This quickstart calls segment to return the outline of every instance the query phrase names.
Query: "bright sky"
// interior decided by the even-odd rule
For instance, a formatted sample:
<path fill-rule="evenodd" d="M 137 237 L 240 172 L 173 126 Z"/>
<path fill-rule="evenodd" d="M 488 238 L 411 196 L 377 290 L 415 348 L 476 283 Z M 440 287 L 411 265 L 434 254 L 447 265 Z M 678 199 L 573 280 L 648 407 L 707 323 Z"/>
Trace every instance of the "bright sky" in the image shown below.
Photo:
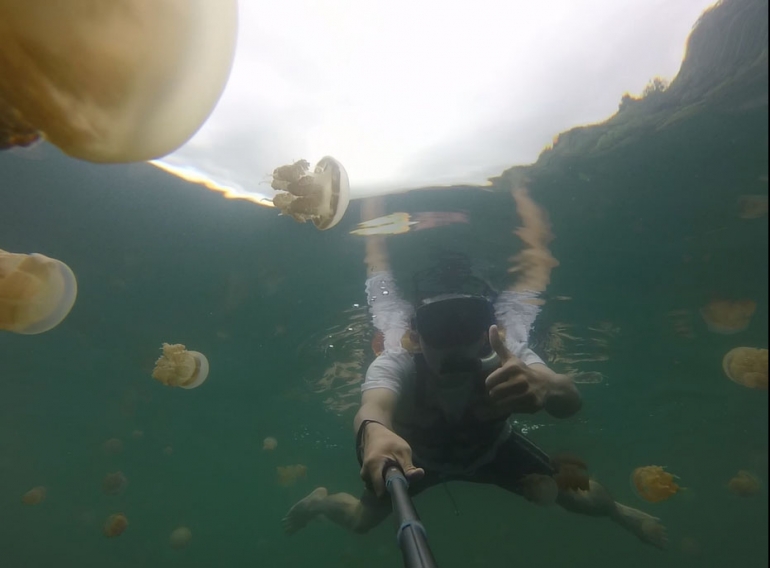
<path fill-rule="evenodd" d="M 432 185 L 480 184 L 509 166 L 533 162 L 555 135 L 577 125 L 601 121 L 615 113 L 623 93 L 639 94 L 653 76 L 673 78 L 682 62 L 686 39 L 695 21 L 712 0 L 240 0 L 239 33 L 235 62 L 226 90 L 209 120 L 187 144 L 161 162 L 242 193 L 272 197 L 269 177 L 274 168 L 304 158 L 312 163 L 329 154 L 341 162 L 349 174 L 352 197 L 395 192 Z"/>

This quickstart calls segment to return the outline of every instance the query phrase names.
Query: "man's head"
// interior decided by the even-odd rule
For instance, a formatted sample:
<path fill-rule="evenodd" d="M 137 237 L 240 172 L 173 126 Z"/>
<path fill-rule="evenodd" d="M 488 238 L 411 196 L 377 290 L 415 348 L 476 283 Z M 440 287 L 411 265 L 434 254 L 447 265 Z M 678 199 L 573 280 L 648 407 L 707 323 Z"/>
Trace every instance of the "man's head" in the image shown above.
<path fill-rule="evenodd" d="M 418 334 L 423 355 L 429 367 L 436 375 L 443 376 L 482 372 L 489 366 L 494 353 L 489 346 L 488 337 L 488 330 L 495 322 L 494 306 L 488 299 L 482 296 L 462 294 L 445 294 L 423 300 L 415 315 L 415 327 Z"/>

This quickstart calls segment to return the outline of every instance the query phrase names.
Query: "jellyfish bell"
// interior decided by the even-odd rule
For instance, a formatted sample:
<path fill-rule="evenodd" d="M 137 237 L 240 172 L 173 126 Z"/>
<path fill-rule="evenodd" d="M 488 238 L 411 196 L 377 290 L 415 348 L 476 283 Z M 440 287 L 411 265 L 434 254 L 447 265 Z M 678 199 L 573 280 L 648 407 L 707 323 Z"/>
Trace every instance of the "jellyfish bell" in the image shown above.
<path fill-rule="evenodd" d="M 646 501 L 654 503 L 665 501 L 683 489 L 675 482 L 676 476 L 665 471 L 664 467 L 654 465 L 635 468 L 631 475 L 631 485 L 634 490 L 640 497 Z"/>
<path fill-rule="evenodd" d="M 178 527 L 172 531 L 169 540 L 170 546 L 175 549 L 181 549 L 187 546 L 192 538 L 192 534 L 190 529 L 186 527 Z"/>
<path fill-rule="evenodd" d="M 760 389 L 768 389 L 768 350 L 746 347 L 738 347 L 729 351 L 723 358 L 722 364 L 724 373 L 731 381 L 749 388 Z"/>
<path fill-rule="evenodd" d="M 309 172 L 309 164 L 305 159 L 292 164 L 276 168 L 273 173 L 272 188 L 279 192 L 273 199 L 273 204 L 285 214 L 302 223 L 310 220 L 320 231 L 334 227 L 342 218 L 350 202 L 350 191 L 348 174 L 340 162 L 327 155 L 317 163 L 313 172 Z"/>
<path fill-rule="evenodd" d="M 46 495 L 47 491 L 45 487 L 41 486 L 33 488 L 27 492 L 22 496 L 22 502 L 26 505 L 36 505 L 40 503 L 45 500 Z"/>
<path fill-rule="evenodd" d="M 71 156 L 95 162 L 127 162 L 148 160 L 168 154 L 186 142 L 201 126 L 213 109 L 225 86 L 233 60 L 237 25 L 237 0 L 157 0 L 153 2 L 72 0 L 55 2 L 0 0 L 0 96 L 19 117 L 43 134 L 45 138 Z"/>
<path fill-rule="evenodd" d="M 104 535 L 109 538 L 113 538 L 118 536 L 124 532 L 128 525 L 128 521 L 125 515 L 121 513 L 117 513 L 109 516 L 105 523 L 103 530 Z"/>
<path fill-rule="evenodd" d="M 748 328 L 752 316 L 756 309 L 756 303 L 752 300 L 714 300 L 700 310 L 701 315 L 706 323 L 709 330 L 714 333 L 725 335 L 729 335 L 741 332 Z"/>
<path fill-rule="evenodd" d="M 267 451 L 271 451 L 275 449 L 277 447 L 278 443 L 276 438 L 272 437 L 266 437 L 263 441 L 263 450 Z"/>
<path fill-rule="evenodd" d="M 207 359 L 202 353 L 195 351 L 188 351 L 183 344 L 172 344 L 164 343 L 162 347 L 163 354 L 156 362 L 152 375 L 157 380 L 167 386 L 178 387 L 189 389 L 197 388 L 205 382 L 209 373 L 209 363 Z"/>
<path fill-rule="evenodd" d="M 731 478 L 727 485 L 729 491 L 734 494 L 743 497 L 749 497 L 757 495 L 761 492 L 762 486 L 758 478 L 751 473 L 745 470 L 741 470 L 732 478 Z"/>
<path fill-rule="evenodd" d="M 55 327 L 64 320 L 73 307 L 77 294 L 77 283 L 73 271 L 61 261 L 36 253 L 29 254 L 11 253 L 0 249 L 0 329 L 27 335 L 43 333 Z"/>

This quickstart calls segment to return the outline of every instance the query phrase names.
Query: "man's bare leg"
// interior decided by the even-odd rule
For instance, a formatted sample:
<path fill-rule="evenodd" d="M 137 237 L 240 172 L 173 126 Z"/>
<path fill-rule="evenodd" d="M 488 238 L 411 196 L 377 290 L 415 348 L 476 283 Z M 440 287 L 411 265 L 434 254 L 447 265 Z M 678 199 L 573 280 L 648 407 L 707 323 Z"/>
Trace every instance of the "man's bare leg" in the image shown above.
<path fill-rule="evenodd" d="M 363 533 L 377 525 L 389 515 L 391 509 L 388 501 L 381 501 L 374 498 L 373 493 L 371 499 L 359 499 L 349 494 L 341 493 L 330 495 L 325 488 L 319 487 L 292 507 L 282 521 L 285 532 L 293 534 L 303 528 L 312 520 L 322 515 L 336 524 L 354 532 Z"/>
<path fill-rule="evenodd" d="M 668 541 L 665 528 L 661 523 L 659 519 L 636 509 L 615 502 L 607 490 L 597 482 L 591 480 L 589 491 L 575 490 L 561 491 L 556 502 L 566 510 L 580 514 L 592 516 L 606 516 L 645 542 L 662 549 L 666 548 Z"/>

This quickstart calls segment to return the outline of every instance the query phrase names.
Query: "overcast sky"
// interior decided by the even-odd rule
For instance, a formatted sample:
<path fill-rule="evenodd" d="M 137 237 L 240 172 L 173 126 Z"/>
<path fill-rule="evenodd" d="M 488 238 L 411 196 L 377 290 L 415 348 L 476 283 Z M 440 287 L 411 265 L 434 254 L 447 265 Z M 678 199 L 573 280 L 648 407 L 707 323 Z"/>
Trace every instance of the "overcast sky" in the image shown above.
<path fill-rule="evenodd" d="M 313 163 L 325 155 L 335 156 L 348 170 L 353 197 L 394 192 L 427 185 L 480 184 L 509 166 L 533 162 L 555 135 L 574 126 L 600 121 L 615 113 L 623 93 L 639 94 L 652 76 L 674 78 L 683 58 L 686 39 L 699 15 L 714 2 L 707 0 L 346 0 L 241 0 L 238 44 L 232 74 L 217 108 L 191 141 L 161 162 L 204 176 L 235 191 L 271 197 L 270 174 L 275 167 L 304 158 Z"/>

